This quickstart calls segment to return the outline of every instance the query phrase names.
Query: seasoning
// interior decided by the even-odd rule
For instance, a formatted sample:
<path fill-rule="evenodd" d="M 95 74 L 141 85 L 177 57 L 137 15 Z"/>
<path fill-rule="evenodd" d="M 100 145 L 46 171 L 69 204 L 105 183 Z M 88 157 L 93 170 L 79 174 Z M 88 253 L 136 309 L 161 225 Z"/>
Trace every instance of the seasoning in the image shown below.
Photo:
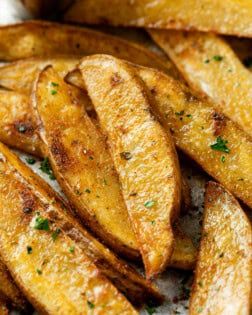
<path fill-rule="evenodd" d="M 148 201 L 144 204 L 146 208 L 149 208 L 153 206 L 157 201 L 154 200 L 150 200 Z"/>
<path fill-rule="evenodd" d="M 228 153 L 230 152 L 229 148 L 227 148 L 226 144 L 229 142 L 226 140 L 224 140 L 220 137 L 222 136 L 218 136 L 215 144 L 209 146 L 213 149 L 218 150 L 223 152 Z"/>
<path fill-rule="evenodd" d="M 39 230 L 50 231 L 50 228 L 48 219 L 44 219 L 40 216 L 38 216 L 35 220 L 35 224 L 34 228 Z"/>
<path fill-rule="evenodd" d="M 27 253 L 30 254 L 32 253 L 32 247 L 31 246 L 27 246 Z"/>
<path fill-rule="evenodd" d="M 52 236 L 53 242 L 55 242 L 61 232 L 59 228 L 56 228 L 55 231 L 54 230 Z"/>

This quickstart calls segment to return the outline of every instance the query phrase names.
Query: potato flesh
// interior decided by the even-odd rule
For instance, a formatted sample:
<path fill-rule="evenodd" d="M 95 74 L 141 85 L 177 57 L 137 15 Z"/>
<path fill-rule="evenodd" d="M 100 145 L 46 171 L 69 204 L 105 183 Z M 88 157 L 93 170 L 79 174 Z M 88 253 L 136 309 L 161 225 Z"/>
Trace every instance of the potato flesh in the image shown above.
<path fill-rule="evenodd" d="M 248 219 L 238 203 L 233 196 L 220 185 L 211 181 L 207 187 L 205 201 L 205 206 L 202 235 L 193 288 L 191 296 L 189 314 L 196 314 L 200 309 L 200 314 L 239 314 L 249 314 L 249 301 L 251 286 L 250 280 L 251 266 L 251 240 L 252 236 L 251 229 L 251 225 Z"/>
<path fill-rule="evenodd" d="M 136 0 L 132 1 L 122 0 L 111 0 L 107 1 L 101 0 L 96 1 L 90 0 L 78 0 L 68 9 L 64 16 L 65 21 L 90 24 L 110 24 L 114 26 L 130 26 L 149 27 L 153 28 L 195 30 L 204 31 L 209 31 L 217 33 L 230 34 L 247 37 L 252 37 L 252 4 L 250 0 L 239 1 L 231 0 L 227 1 L 209 0 L 201 0 L 200 3 L 194 0 L 182 0 L 178 1 L 166 0 Z M 120 10 L 117 9 L 120 5 Z"/>
<path fill-rule="evenodd" d="M 20 149 L 25 148 L 25 151 L 37 155 L 41 155 L 40 144 L 38 137 L 36 133 L 36 126 L 34 117 L 31 113 L 30 102 L 29 96 L 16 92 L 0 90 L 0 140 L 6 144 L 15 148 Z"/>
<path fill-rule="evenodd" d="M 1 217 L 0 221 L 1 229 L 0 241 L 2 258 L 8 267 L 15 280 L 35 307 L 45 313 L 83 314 L 89 311 L 90 303 L 94 303 L 95 312 L 99 313 L 106 312 L 113 314 L 118 311 L 127 314 L 137 313 L 129 303 L 106 278 L 102 275 L 91 260 L 80 248 L 77 243 L 61 231 L 56 240 L 52 240 L 52 231 L 56 229 L 56 224 L 50 221 L 51 231 L 41 231 L 34 228 L 35 221 L 39 211 L 41 217 L 49 219 L 43 200 L 37 198 L 15 169 L 8 161 L 6 156 L 1 151 L 1 178 L 0 189 Z M 27 214 L 22 211 L 28 207 L 33 211 Z M 32 246 L 32 253 L 28 255 L 27 246 Z M 69 249 L 74 246 L 74 251 Z"/>
<path fill-rule="evenodd" d="M 198 93 L 212 102 L 213 106 L 239 125 L 244 130 L 252 137 L 252 73 L 244 67 L 234 52 L 224 40 L 213 34 L 209 34 L 194 32 L 189 34 L 181 31 L 170 31 L 150 30 L 150 33 L 156 42 L 169 56 L 174 62 L 190 86 Z"/>
<path fill-rule="evenodd" d="M 0 47 L 0 60 L 4 60 L 8 61 L 37 56 L 53 56 L 60 53 L 64 55 L 89 55 L 97 53 L 105 53 L 146 66 L 155 67 L 168 73 L 179 74 L 172 63 L 166 58 L 154 53 L 140 45 L 135 44 L 117 37 L 92 30 L 87 28 L 67 25 L 57 23 L 41 21 L 27 21 L 27 22 L 0 27 L 0 36 L 1 40 Z"/>
<path fill-rule="evenodd" d="M 174 237 L 171 224 L 180 207 L 181 182 L 178 161 L 173 142 L 149 112 L 150 108 L 144 85 L 131 68 L 123 62 L 115 58 L 104 55 L 98 55 L 93 57 L 88 57 L 81 62 L 79 66 L 90 97 L 98 115 L 101 128 L 107 135 L 111 153 L 122 187 L 122 192 L 137 240 L 138 240 L 146 272 L 148 278 L 154 277 L 167 266 L 172 250 Z"/>

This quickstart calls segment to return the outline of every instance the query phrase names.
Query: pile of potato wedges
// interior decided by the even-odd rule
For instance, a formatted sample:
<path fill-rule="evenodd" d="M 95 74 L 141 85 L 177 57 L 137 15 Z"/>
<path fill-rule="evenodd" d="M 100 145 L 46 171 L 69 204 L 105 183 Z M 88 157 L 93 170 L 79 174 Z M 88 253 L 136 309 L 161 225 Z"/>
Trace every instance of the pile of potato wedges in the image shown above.
<path fill-rule="evenodd" d="M 249 1 L 172 1 L 168 0 L 54 1 L 43 1 L 22 0 L 33 16 L 40 18 L 56 17 L 60 22 L 34 20 L 0 27 L 0 61 L 7 62 L 0 70 L 0 314 L 7 314 L 14 308 L 31 315 L 34 309 L 43 314 L 137 314 L 147 305 L 146 311 L 152 315 L 166 299 L 153 283 L 168 268 L 195 271 L 188 309 L 189 314 L 220 314 L 249 315 L 251 310 L 252 282 L 252 233 L 251 226 L 252 188 L 252 77 L 251 69 L 252 5 Z M 189 159 L 193 169 L 199 168 L 210 178 L 206 186 L 201 238 L 198 250 L 182 227 L 181 216 L 191 211 L 191 192 L 181 167 Z M 151 45 L 159 45 L 159 53 L 149 49 L 142 43 L 136 43 L 108 33 L 116 32 L 118 26 L 142 28 Z M 52 181 L 56 179 L 64 195 L 60 195 L 29 167 L 35 163 L 38 158 L 41 162 L 41 169 Z M 16 150 L 30 154 L 25 163 L 18 157 Z M 144 276 L 134 269 L 131 262 L 144 267 Z"/>

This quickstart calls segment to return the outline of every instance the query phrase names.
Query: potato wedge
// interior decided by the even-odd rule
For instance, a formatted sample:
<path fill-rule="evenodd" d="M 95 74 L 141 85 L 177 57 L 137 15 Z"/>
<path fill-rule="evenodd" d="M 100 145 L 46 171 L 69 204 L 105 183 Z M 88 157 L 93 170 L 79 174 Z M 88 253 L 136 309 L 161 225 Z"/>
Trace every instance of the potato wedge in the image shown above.
<path fill-rule="evenodd" d="M 42 70 L 46 65 L 52 65 L 59 74 L 62 77 L 66 76 L 67 73 L 72 70 L 76 67 L 78 62 L 81 57 L 79 56 L 62 55 L 58 55 L 53 57 L 39 57 L 29 58 L 8 64 L 4 66 L 0 67 L 0 86 L 9 89 L 17 91 L 28 95 L 32 92 L 33 84 L 36 79 L 38 72 Z"/>
<path fill-rule="evenodd" d="M 0 300 L 8 301 L 8 303 L 11 303 L 13 307 L 20 308 L 18 309 L 25 310 L 27 307 L 27 303 L 23 295 L 20 291 L 15 284 L 2 260 L 0 260 Z"/>
<path fill-rule="evenodd" d="M 35 107 L 37 111 L 41 127 L 40 131 L 43 142 L 44 156 L 48 156 L 55 174 L 68 198 L 89 227 L 117 252 L 128 258 L 135 259 L 139 258 L 139 246 L 130 224 L 127 210 L 121 192 L 119 180 L 115 172 L 113 162 L 107 148 L 105 137 L 91 121 L 85 112 L 83 104 L 78 104 L 69 97 L 69 89 L 52 69 L 46 71 L 38 84 Z M 175 234 L 175 247 L 169 265 L 174 267 L 178 266 L 183 269 L 191 269 L 195 263 L 196 251 L 191 241 L 185 233 L 178 227 Z M 51 96 L 51 88 L 48 89 L 48 82 L 53 82 L 60 85 L 57 89 L 57 94 Z M 56 152 L 54 149 L 56 140 L 61 149 Z M 67 167 L 70 160 L 73 164 Z M 104 185 L 103 179 L 106 180 L 107 185 Z M 63 153 L 66 159 L 62 161 Z"/>
<path fill-rule="evenodd" d="M 235 122 L 252 137 L 252 73 L 244 67 L 234 52 L 224 40 L 213 34 L 208 34 L 197 32 L 188 33 L 172 31 L 150 30 L 149 32 L 154 40 L 171 58 L 182 73 L 189 85 L 198 93 L 212 102 L 214 107 Z"/>
<path fill-rule="evenodd" d="M 10 61 L 30 57 L 55 55 L 60 53 L 66 55 L 88 55 L 96 53 L 104 53 L 113 55 L 136 63 L 141 65 L 154 67 L 164 71 L 170 74 L 178 75 L 178 72 L 172 63 L 165 57 L 159 55 L 141 46 L 115 36 L 110 35 L 82 27 L 61 24 L 57 23 L 41 21 L 29 21 L 13 25 L 9 25 L 0 27 L 0 36 L 1 40 L 0 47 L 0 60 Z"/>
<path fill-rule="evenodd" d="M 10 146 L 21 150 L 25 147 L 25 151 L 35 155 L 41 156 L 40 144 L 39 139 L 36 133 L 36 129 L 37 129 L 35 121 L 34 116 L 31 112 L 30 101 L 30 97 L 24 94 L 16 92 L 10 91 L 0 90 L 0 141 L 1 141 Z"/>
<path fill-rule="evenodd" d="M 234 197 L 222 186 L 214 182 L 209 182 L 206 189 L 205 206 L 202 235 L 193 288 L 191 295 L 190 303 L 189 314 L 193 315 L 198 313 L 203 314 L 227 314 L 231 312 L 233 314 L 249 314 L 249 300 L 251 288 L 251 254 L 252 250 L 251 243 L 252 235 L 250 222 Z"/>
<path fill-rule="evenodd" d="M 234 123 L 216 110 L 206 102 L 199 101 L 191 90 L 181 83 L 166 75 L 153 69 L 135 66 L 137 72 L 149 89 L 156 101 L 153 105 L 153 109 L 166 130 L 171 130 L 173 138 L 177 147 L 204 169 L 207 173 L 218 181 L 252 209 L 252 163 L 251 159 L 252 153 L 252 145 L 251 138 Z M 79 72 L 75 71 L 67 76 L 68 82 L 72 82 L 76 85 L 85 89 L 85 85 Z M 228 140 L 229 154 L 210 147 L 217 142 L 218 136 L 221 136 L 218 142 L 223 144 L 221 140 Z"/>
<path fill-rule="evenodd" d="M 124 62 L 110 56 L 102 55 L 96 55 L 82 60 L 79 67 L 86 85 L 88 92 L 99 118 L 100 126 L 107 135 L 111 152 L 115 167 L 118 173 L 122 188 L 122 192 L 136 237 L 139 243 L 141 253 L 145 267 L 147 278 L 155 278 L 168 264 L 172 251 L 174 238 L 171 223 L 176 217 L 180 207 L 181 191 L 181 178 L 178 160 L 171 136 L 163 130 L 159 124 L 150 113 L 149 99 L 145 87 L 140 78 L 135 74 L 134 70 Z M 143 132 L 148 128 L 148 134 Z M 106 186 L 106 177 L 103 182 Z"/>
<path fill-rule="evenodd" d="M 36 213 L 38 209 L 41 217 L 48 218 L 50 229 L 48 242 L 51 241 L 49 251 L 53 250 L 56 243 L 61 235 L 73 245 L 66 246 L 66 254 L 68 262 L 68 255 L 67 253 L 69 246 L 75 246 L 74 254 L 84 251 L 88 257 L 97 267 L 104 274 L 119 287 L 121 291 L 127 294 L 129 298 L 139 305 L 145 301 L 161 302 L 163 298 L 154 287 L 148 283 L 130 267 L 124 262 L 120 260 L 111 252 L 88 233 L 71 214 L 71 210 L 65 202 L 39 177 L 34 173 L 15 156 L 8 148 L 1 144 L 0 147 L 3 160 L 1 164 L 2 173 L 1 178 L 6 177 L 7 183 L 3 180 L 1 182 L 1 188 L 5 183 L 5 200 L 11 194 L 12 198 L 5 203 L 11 206 L 16 205 L 16 210 L 18 200 L 22 210 L 29 208 L 28 216 L 33 218 L 38 215 Z M 21 216 L 17 215 L 12 219 L 22 220 L 21 229 L 27 229 L 27 224 L 30 224 L 29 229 L 32 228 L 30 236 L 29 233 L 25 234 L 27 238 L 33 237 L 25 242 L 24 238 L 18 252 L 21 256 L 25 255 L 26 262 L 31 257 L 32 261 L 37 255 L 37 246 L 41 247 L 40 240 L 47 237 L 48 232 L 34 230 L 34 221 L 32 224 L 27 216 L 27 209 Z M 18 244 L 6 243 L 6 237 L 1 236 L 2 250 L 4 262 L 9 266 L 9 254 L 12 253 L 11 248 L 15 248 Z M 51 271 L 47 269 L 51 265 L 50 260 L 43 265 L 38 264 L 37 268 L 41 267 L 42 273 L 46 275 Z M 55 224 L 62 231 L 55 234 L 59 234 L 57 240 L 53 242 L 53 234 Z M 32 250 L 35 256 L 27 256 L 27 244 L 32 247 Z M 47 255 L 40 254 L 40 263 L 49 257 Z M 2 221 L 5 219 L 4 223 L 1 222 L 1 228 L 6 226 L 8 219 L 1 217 Z M 20 228 L 16 228 L 15 237 L 20 232 Z M 6 197 L 6 186 L 11 191 Z M 65 267 L 63 263 L 59 269 L 63 271 Z M 28 193 L 20 195 L 20 190 Z M 39 239 L 34 237 L 39 232 Z M 43 209 L 39 207 L 41 202 L 43 206 Z M 5 212 L 6 216 L 10 212 Z M 33 272 L 31 269 L 32 277 L 33 279 Z M 63 277 L 68 277 L 63 273 Z M 19 284 L 19 279 L 15 279 Z M 60 247 L 59 243 L 56 248 Z M 36 211 L 34 213 L 34 206 Z"/>
<path fill-rule="evenodd" d="M 1 299 L 0 300 L 0 315 L 7 315 L 9 312 L 5 302 Z"/>
<path fill-rule="evenodd" d="M 107 1 L 101 0 L 76 0 L 64 15 L 64 20 L 70 22 L 90 24 L 110 24 L 114 26 L 131 26 L 169 29 L 179 29 L 190 30 L 209 31 L 217 33 L 230 34 L 247 37 L 252 37 L 252 4 L 250 0 L 236 1 L 201 0 L 199 4 L 196 0 L 183 0 L 179 1 L 165 0 L 135 0 L 130 2 L 127 0 L 111 0 Z"/>

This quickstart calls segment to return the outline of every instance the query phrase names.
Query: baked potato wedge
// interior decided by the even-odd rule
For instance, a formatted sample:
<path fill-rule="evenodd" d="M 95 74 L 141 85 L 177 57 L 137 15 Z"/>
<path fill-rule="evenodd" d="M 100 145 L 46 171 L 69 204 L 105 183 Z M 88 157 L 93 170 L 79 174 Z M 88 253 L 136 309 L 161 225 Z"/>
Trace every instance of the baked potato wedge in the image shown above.
<path fill-rule="evenodd" d="M 174 236 L 171 223 L 176 218 L 180 208 L 181 192 L 181 177 L 177 155 L 171 136 L 165 132 L 150 112 L 150 103 L 147 90 L 141 80 L 130 66 L 123 61 L 107 55 L 95 55 L 83 59 L 79 67 L 86 85 L 88 93 L 98 115 L 100 126 L 107 136 L 109 145 L 115 168 L 118 173 L 122 192 L 133 228 L 138 242 L 145 267 L 147 278 L 153 279 L 168 265 L 173 248 Z M 105 187 L 108 182 L 103 177 Z M 148 127 L 148 133 L 144 132 Z"/>
<path fill-rule="evenodd" d="M 48 65 L 53 65 L 54 68 L 59 74 L 62 77 L 66 76 L 67 73 L 72 70 L 77 66 L 80 56 L 62 55 L 55 55 L 52 57 L 38 57 L 28 58 L 7 64 L 7 65 L 0 67 L 0 86 L 9 89 L 13 90 L 29 95 L 32 91 L 34 82 L 36 79 L 39 72 Z"/>
<path fill-rule="evenodd" d="M 20 291 L 15 284 L 2 260 L 0 260 L 0 301 L 4 301 L 10 303 L 13 307 L 18 308 L 22 310 L 26 310 L 27 308 L 27 304 L 26 300 L 23 295 Z"/>
<path fill-rule="evenodd" d="M 64 234 L 83 251 L 102 273 L 114 283 L 122 292 L 126 294 L 133 303 L 140 306 L 144 301 L 148 302 L 152 301 L 158 304 L 162 302 L 163 298 L 158 292 L 155 287 L 148 283 L 137 273 L 123 261 L 117 258 L 112 252 L 93 237 L 79 224 L 77 219 L 72 216 L 72 210 L 55 192 L 51 187 L 22 162 L 18 158 L 18 157 L 2 144 L 0 144 L 1 155 L 5 160 L 5 169 L 10 169 L 9 174 L 9 178 L 7 187 L 15 181 L 18 181 L 19 189 L 12 190 L 13 202 L 19 197 L 20 202 L 24 203 L 22 209 L 33 208 L 35 206 L 26 195 L 20 197 L 19 190 L 28 189 L 34 200 L 43 202 L 43 217 L 47 217 L 50 225 L 56 224 L 61 232 L 57 232 L 58 235 Z M 27 210 L 21 217 L 17 216 L 22 221 L 27 214 Z M 52 228 L 49 234 L 52 243 L 51 247 L 54 243 L 52 237 Z M 34 245 L 30 245 L 34 250 L 33 246 L 38 245 L 39 239 L 34 241 Z M 34 217 L 33 211 L 28 215 Z M 48 258 L 41 255 L 41 259 Z M 23 245 L 27 245 L 25 241 Z M 8 246 L 12 246 L 9 242 Z"/>
<path fill-rule="evenodd" d="M 252 250 L 251 245 L 252 235 L 250 222 L 234 197 L 222 186 L 214 182 L 209 182 L 206 190 L 203 228 L 192 293 L 191 292 L 189 314 L 193 315 L 198 313 L 203 314 L 227 314 L 230 312 L 233 314 L 249 314 L 250 305 L 249 304 L 251 288 L 251 257 Z"/>
<path fill-rule="evenodd" d="M 192 91 L 183 84 L 164 74 L 153 69 L 130 65 L 135 67 L 137 72 L 151 92 L 156 102 L 152 104 L 152 108 L 166 130 L 171 130 L 173 138 L 178 149 L 188 156 L 204 169 L 207 173 L 218 181 L 251 208 L 252 206 L 252 163 L 251 159 L 252 153 L 252 145 L 251 138 L 244 132 L 238 128 L 236 124 L 215 109 L 207 102 L 201 101 L 194 95 Z M 74 71 L 67 76 L 67 80 L 79 87 L 86 88 L 79 71 Z M 220 150 L 229 151 L 229 153 L 224 152 Z M 227 139 L 229 143 L 224 143 Z"/>
<path fill-rule="evenodd" d="M 41 156 L 40 143 L 38 136 L 36 133 L 36 121 L 34 116 L 31 111 L 30 101 L 30 97 L 24 94 L 12 91 L 0 90 L 0 141 L 1 141 L 10 146 L 21 150 L 25 149 L 25 151 L 32 154 Z"/>
<path fill-rule="evenodd" d="M 235 122 L 252 137 L 252 73 L 247 69 L 243 65 L 230 46 L 221 38 L 214 34 L 195 32 L 187 33 L 180 31 L 149 30 L 149 32 L 154 40 L 168 55 L 174 62 L 190 86 L 200 95 L 207 98 L 213 105 L 218 110 L 222 112 L 228 117 Z"/>
<path fill-rule="evenodd" d="M 0 27 L 0 36 L 1 40 L 0 47 L 0 60 L 10 61 L 29 57 L 42 56 L 53 56 L 60 53 L 66 55 L 88 55 L 96 53 L 101 53 L 110 54 L 120 58 L 134 62 L 141 65 L 157 68 L 171 74 L 177 75 L 178 73 L 173 64 L 165 57 L 155 53 L 141 46 L 115 36 L 110 35 L 82 27 L 42 21 L 28 21 L 22 23 Z"/>
<path fill-rule="evenodd" d="M 63 19 L 69 22 L 92 24 L 110 24 L 114 26 L 131 26 L 170 29 L 195 30 L 210 32 L 236 35 L 242 37 L 252 37 L 252 4 L 250 0 L 236 1 L 201 0 L 200 2 L 193 0 L 183 0 L 179 1 L 165 0 L 136 0 L 132 1 L 124 0 L 95 0 L 76 0 L 70 8 L 65 13 Z"/>
<path fill-rule="evenodd" d="M 44 155 L 49 157 L 53 170 L 65 193 L 86 225 L 98 236 L 117 252 L 128 258 L 135 259 L 140 258 L 139 246 L 132 229 L 127 210 L 123 199 L 117 174 L 114 169 L 113 161 L 108 150 L 105 137 L 92 122 L 85 112 L 85 104 L 77 102 L 71 98 L 69 88 L 51 68 L 40 75 L 40 80 L 37 85 L 36 98 L 34 105 L 38 115 L 41 137 L 43 141 L 42 148 Z M 175 234 L 175 247 L 169 265 L 174 267 L 178 266 L 183 269 L 191 269 L 195 263 L 196 251 L 191 241 L 185 233 L 178 227 Z M 48 82 L 54 82 L 57 86 L 57 94 L 51 96 L 51 88 Z M 54 150 L 56 141 L 58 150 Z M 103 179 L 107 180 L 105 186 Z"/>

